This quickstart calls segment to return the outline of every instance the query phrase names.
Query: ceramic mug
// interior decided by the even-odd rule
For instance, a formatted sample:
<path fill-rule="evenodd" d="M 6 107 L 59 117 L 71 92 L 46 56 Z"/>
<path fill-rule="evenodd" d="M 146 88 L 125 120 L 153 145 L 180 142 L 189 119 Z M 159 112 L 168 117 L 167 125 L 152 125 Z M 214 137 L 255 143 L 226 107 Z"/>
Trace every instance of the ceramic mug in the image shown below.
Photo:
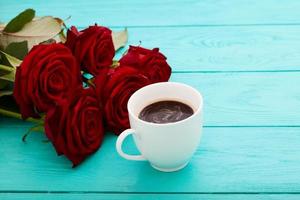
<path fill-rule="evenodd" d="M 185 167 L 196 150 L 201 138 L 202 128 L 202 114 L 203 100 L 201 94 L 195 89 L 190 86 L 181 83 L 169 82 L 162 82 L 149 85 L 142 88 L 135 92 L 130 98 L 127 105 L 131 129 L 128 129 L 122 132 L 117 139 L 116 148 L 119 155 L 128 160 L 147 160 L 155 169 L 166 172 L 176 171 Z M 139 113 L 141 112 L 143 108 L 152 103 L 167 100 L 172 100 L 184 103 L 190 106 L 194 111 L 193 115 L 181 121 L 163 124 L 152 123 L 144 121 L 138 118 Z M 122 148 L 122 144 L 125 138 L 132 133 L 136 145 L 141 154 L 142 155 L 129 155 L 123 152 Z"/>

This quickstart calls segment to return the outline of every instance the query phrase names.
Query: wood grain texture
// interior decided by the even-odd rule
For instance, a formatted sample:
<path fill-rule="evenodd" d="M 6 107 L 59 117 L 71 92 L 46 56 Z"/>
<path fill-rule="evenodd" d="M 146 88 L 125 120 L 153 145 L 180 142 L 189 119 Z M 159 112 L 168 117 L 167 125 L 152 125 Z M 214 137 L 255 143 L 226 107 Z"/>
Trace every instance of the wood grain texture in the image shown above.
<path fill-rule="evenodd" d="M 42 199 L 43 200 L 53 200 L 51 199 L 60 200 L 93 200 L 97 199 L 112 200 L 137 200 L 135 199 L 149 200 L 197 200 L 201 199 L 206 200 L 252 200 L 250 199 L 257 200 L 299 200 L 300 195 L 287 194 L 275 195 L 260 195 L 258 194 L 254 195 L 240 194 L 236 195 L 228 194 L 172 194 L 71 194 L 26 194 L 22 193 L 20 194 L 0 194 L 0 198 L 4 200 L 31 200 L 33 199 L 38 200 Z"/>
<path fill-rule="evenodd" d="M 25 130 L 18 127 L 2 127 L 0 131 L 0 164 L 0 192 L 14 191 L 61 192 L 127 192 L 156 192 L 179 193 L 185 192 L 196 193 L 235 193 L 252 192 L 256 193 L 273 192 L 281 193 L 300 192 L 299 159 L 300 147 L 300 128 L 205 128 L 200 146 L 187 167 L 179 172 L 169 173 L 164 173 L 153 170 L 147 162 L 136 162 L 123 159 L 118 156 L 115 147 L 116 136 L 108 134 L 100 150 L 75 169 L 71 169 L 71 164 L 65 157 L 57 157 L 51 143 L 43 143 L 43 134 L 32 134 L 28 139 L 27 143 L 21 143 L 21 137 Z M 132 153 L 136 151 L 130 138 L 124 145 L 126 151 Z"/>
<path fill-rule="evenodd" d="M 300 100 L 300 93 L 298 87 L 300 79 L 300 73 L 218 73 L 194 74 L 174 74 L 170 80 L 174 81 L 186 83 L 194 87 L 202 93 L 204 98 L 204 125 L 207 126 L 299 126 Z"/>
<path fill-rule="evenodd" d="M 298 85 L 300 84 L 300 1 L 294 0 L 283 1 L 267 0 L 263 1 L 253 0 L 218 0 L 192 0 L 142 1 L 134 0 L 90 1 L 74 0 L 69 2 L 56 0 L 49 1 L 19 0 L 0 1 L 0 21 L 5 22 L 24 9 L 31 7 L 37 11 L 37 15 L 54 15 L 64 19 L 71 16 L 66 24 L 83 28 L 96 22 L 117 30 L 124 27 L 129 27 L 129 44 L 137 45 L 141 40 L 144 47 L 159 47 L 166 56 L 174 72 L 170 81 L 187 83 L 203 93 L 204 99 L 204 129 L 202 141 L 190 164 L 181 171 L 173 173 L 161 173 L 151 168 L 148 163 L 128 161 L 119 157 L 114 149 L 116 137 L 108 133 L 100 150 L 75 169 L 71 169 L 71 164 L 66 158 L 57 156 L 51 144 L 42 142 L 46 137 L 40 133 L 32 133 L 28 138 L 27 143 L 21 143 L 21 137 L 33 124 L 0 116 L 0 199 L 169 199 L 208 199 L 212 200 L 279 199 L 295 200 L 300 198 L 300 157 L 300 94 Z M 133 153 L 137 152 L 131 139 L 125 140 L 126 151 Z M 120 57 L 125 49 L 116 56 Z"/>
<path fill-rule="evenodd" d="M 50 1 L 22 0 L 11 0 L 6 2 L 0 1 L 1 10 L 0 19 L 4 21 L 8 20 L 22 10 L 31 7 L 37 10 L 37 15 L 52 15 L 66 18 L 71 15 L 70 24 L 85 26 L 96 22 L 110 26 L 157 26 L 192 25 L 245 24 L 266 24 L 299 23 L 300 15 L 300 2 L 296 0 L 283 1 L 269 0 L 260 1 L 254 0 L 247 0 L 243 1 L 235 0 L 228 1 L 224 0 L 204 0 L 200 1 L 194 0 L 169 0 L 165 1 L 155 0 L 140 1 L 136 0 L 129 0 L 125 2 L 121 0 L 103 1 L 83 1 L 79 0 L 67 1 L 54 0 Z"/>
<path fill-rule="evenodd" d="M 129 28 L 129 40 L 128 44 L 138 45 L 140 40 L 143 46 L 150 48 L 159 47 L 161 51 L 165 54 L 174 71 L 250 71 L 283 70 L 300 70 L 300 26 L 255 26 L 246 27 L 237 26 L 233 27 L 210 27 L 166 28 Z M 116 57 L 119 57 L 128 48 L 126 48 Z"/>
<path fill-rule="evenodd" d="M 298 85 L 300 84 L 300 72 L 289 72 L 287 73 L 178 73 L 172 74 L 171 81 L 185 83 L 194 87 L 202 93 L 204 98 L 204 125 L 207 126 L 300 126 L 299 114 L 300 112 L 300 93 Z M 0 126 L 6 127 L 15 126 L 22 126 L 27 124 L 16 121 L 10 122 L 0 118 Z"/>
<path fill-rule="evenodd" d="M 283 25 L 277 26 L 218 26 L 156 27 L 158 26 L 143 28 L 133 26 L 129 27 L 129 44 L 138 45 L 141 40 L 142 45 L 149 48 L 160 47 L 161 51 L 168 57 L 168 61 L 175 71 L 250 71 L 283 70 L 300 70 L 300 38 L 299 34 L 300 28 L 300 22 L 298 26 Z M 55 0 L 50 2 L 45 7 L 45 2 L 28 1 L 21 3 L 18 1 L 11 1 L 2 5 L 4 11 L 0 13 L 0 19 L 4 20 L 8 16 L 13 16 L 12 6 L 16 11 L 18 7 L 36 7 L 37 12 L 41 15 L 51 14 L 60 16 L 63 15 L 72 15 L 72 18 L 65 23 L 71 25 L 73 24 L 85 27 L 95 22 L 81 23 L 76 21 L 77 19 L 82 20 L 92 19 L 97 19 L 96 15 L 104 15 L 111 12 L 101 12 L 96 9 L 114 9 L 113 5 L 122 4 L 118 1 L 110 1 L 105 3 L 98 1 L 87 2 L 87 7 L 82 7 L 82 1 L 76 1 L 69 4 L 65 2 L 64 7 L 58 6 L 62 3 Z M 203 3 L 209 6 L 217 8 L 221 5 L 223 5 L 222 10 L 226 10 L 223 4 L 228 4 L 234 3 L 235 9 L 241 11 L 239 6 L 245 6 L 233 1 L 227 3 L 219 1 L 213 2 L 209 1 L 197 2 L 184 2 L 178 1 L 173 3 L 175 8 L 179 8 L 182 4 L 186 4 L 191 9 L 197 8 L 193 4 L 203 7 L 205 10 L 205 5 L 197 5 Z M 145 6 L 146 2 L 141 2 L 129 1 L 124 5 L 124 10 L 134 8 L 140 11 L 154 7 L 161 9 L 161 5 L 166 6 L 167 4 L 159 1 L 150 6 Z M 257 11 L 261 16 L 263 10 L 259 10 L 260 6 L 267 6 L 269 1 L 256 2 L 252 4 L 258 4 Z M 118 14 L 114 15 L 110 15 L 105 18 L 111 20 L 119 17 L 124 21 L 124 15 Z M 283 8 L 281 2 L 274 4 L 268 9 Z M 286 7 L 297 6 L 298 2 L 284 3 Z M 89 15 L 82 14 L 82 9 L 90 8 Z M 166 22 L 160 18 L 163 15 L 158 15 L 154 20 Z M 168 18 L 175 22 L 174 17 L 179 16 L 183 18 L 180 14 Z M 127 17 L 138 12 L 130 12 L 125 15 Z M 211 19 L 211 17 L 206 15 L 200 18 L 207 19 Z M 251 7 L 247 7 L 247 13 L 251 13 Z M 118 59 L 125 50 L 125 49 L 117 55 Z M 135 20 L 130 20 L 129 24 L 133 24 Z M 128 26 L 123 21 L 123 27 Z M 85 17 L 77 16 L 77 14 L 86 16 Z M 116 9 L 123 10 L 120 6 Z M 167 9 L 166 14 L 171 10 Z M 286 16 L 292 13 L 290 13 L 281 16 Z M 49 9 L 52 7 L 57 7 L 54 9 Z M 142 8 L 138 9 L 140 5 Z"/>

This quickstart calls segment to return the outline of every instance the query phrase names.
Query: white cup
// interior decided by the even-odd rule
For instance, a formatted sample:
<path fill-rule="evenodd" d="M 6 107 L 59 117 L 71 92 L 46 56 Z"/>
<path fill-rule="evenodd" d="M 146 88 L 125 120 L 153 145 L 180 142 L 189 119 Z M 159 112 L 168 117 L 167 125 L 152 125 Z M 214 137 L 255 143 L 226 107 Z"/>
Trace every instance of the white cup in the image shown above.
<path fill-rule="evenodd" d="M 181 83 L 169 82 L 162 82 L 149 85 L 142 88 L 135 92 L 130 98 L 127 105 L 131 129 L 127 129 L 120 134 L 116 142 L 116 148 L 119 155 L 128 160 L 147 160 L 155 169 L 166 172 L 170 172 L 179 170 L 185 167 L 196 150 L 201 138 L 202 128 L 202 114 L 203 100 L 201 94 L 195 89 L 190 86 Z M 152 123 L 144 121 L 138 118 L 139 114 L 143 108 L 152 103 L 166 100 L 175 100 L 187 104 L 193 109 L 194 113 L 193 115 L 181 121 L 163 124 Z M 129 155 L 123 152 L 122 148 L 122 144 L 125 138 L 132 133 L 133 137 L 138 149 L 141 153 L 141 155 Z"/>

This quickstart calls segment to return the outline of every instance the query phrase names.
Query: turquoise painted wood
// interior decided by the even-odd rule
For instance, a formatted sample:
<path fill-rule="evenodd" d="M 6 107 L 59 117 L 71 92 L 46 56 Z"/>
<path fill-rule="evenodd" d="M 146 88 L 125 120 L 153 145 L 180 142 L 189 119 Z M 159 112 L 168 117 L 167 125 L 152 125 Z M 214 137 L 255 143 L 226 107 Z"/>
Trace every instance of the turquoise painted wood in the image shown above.
<path fill-rule="evenodd" d="M 140 40 L 143 46 L 150 47 L 160 47 L 161 51 L 166 55 L 170 64 L 175 72 L 179 72 L 220 71 L 271 71 L 278 70 L 282 71 L 291 70 L 300 70 L 300 26 L 232 26 L 228 27 L 192 27 L 184 28 L 180 27 L 146 28 L 129 28 L 129 44 L 138 45 Z"/>
<path fill-rule="evenodd" d="M 300 20 L 300 2 L 296 0 L 279 1 L 275 0 L 266 0 L 262 1 L 256 0 L 249 0 L 245 1 L 233 0 L 229 1 L 225 0 L 168 0 L 164 1 L 156 0 L 149 0 L 143 1 L 133 0 L 129 0 L 125 2 L 121 0 L 99 1 L 95 0 L 89 1 L 76 0 L 70 1 L 53 0 L 49 1 L 35 0 L 12 0 L 8 1 L 0 0 L 1 10 L 0 19 L 7 20 L 17 12 L 29 7 L 33 7 L 37 9 L 39 15 L 56 15 L 65 18 L 72 16 L 70 23 L 85 27 L 86 25 L 98 22 L 105 25 L 121 27 L 126 26 L 179 26 L 216 25 L 267 24 L 299 24 Z"/>
<path fill-rule="evenodd" d="M 129 31 L 129 43 L 136 45 L 141 41 L 143 46 L 150 48 L 158 46 L 167 57 L 173 69 L 171 81 L 183 82 L 191 85 L 202 92 L 205 101 L 204 114 L 204 128 L 202 141 L 190 164 L 184 170 L 173 173 L 162 173 L 154 170 L 145 162 L 130 162 L 119 157 L 114 148 L 116 137 L 108 132 L 100 150 L 75 169 L 70 168 L 71 164 L 65 157 L 57 157 L 51 143 L 42 142 L 46 137 L 41 133 L 32 133 L 25 144 L 21 142 L 21 137 L 33 124 L 0 116 L 0 199 L 114 199 L 118 200 L 129 199 L 202 199 L 215 200 L 282 199 L 293 200 L 300 199 L 300 94 L 299 90 L 300 78 L 300 2 L 296 0 L 277 1 L 273 0 L 260 1 L 256 0 L 241 1 L 237 0 L 228 1 L 204 0 L 145 1 L 131 0 L 125 2 L 120 0 L 104 1 L 54 1 L 16 0 L 6 1 L 0 0 L 0 21 L 6 21 L 23 9 L 31 7 L 36 9 L 39 16 L 48 14 L 66 18 L 72 16 L 67 23 L 83 28 L 96 22 L 109 26 L 116 30 L 127 27 Z M 126 151 L 137 154 L 132 138 L 125 141 Z M 121 57 L 124 48 L 116 57 Z"/>
<path fill-rule="evenodd" d="M 125 200 L 137 200 L 135 199 L 150 200 L 156 199 L 163 200 L 196 200 L 200 199 L 211 200 L 243 200 L 247 199 L 264 200 L 299 200 L 299 195 L 266 195 L 262 194 L 262 195 L 257 194 L 251 195 L 239 195 L 241 194 L 236 195 L 224 194 L 219 195 L 209 194 L 179 194 L 181 195 L 175 194 L 23 194 L 22 196 L 17 194 L 6 194 L 2 196 L 2 197 L 8 200 L 33 200 L 31 199 L 40 200 L 54 200 L 52 199 L 59 200 L 83 200 L 81 199 L 88 200 L 102 199 Z"/>
<path fill-rule="evenodd" d="M 116 137 L 108 133 L 101 149 L 77 168 L 72 169 L 69 161 L 63 157 L 57 157 L 51 143 L 42 143 L 45 138 L 41 133 L 33 133 L 28 139 L 27 143 L 22 143 L 21 138 L 26 128 L 12 127 L 1 128 L 0 171 L 0 191 L 69 192 L 79 192 L 120 193 L 124 192 L 137 193 L 153 193 L 157 192 L 168 193 L 271 193 L 298 193 L 300 186 L 300 176 L 297 175 L 300 169 L 299 149 L 300 133 L 299 127 L 293 128 L 272 128 L 260 127 L 246 128 L 242 127 L 228 128 L 204 128 L 202 141 L 196 153 L 187 167 L 181 171 L 173 173 L 164 173 L 153 170 L 147 162 L 135 162 L 122 159 L 118 156 L 114 148 Z M 126 152 L 136 153 L 132 140 L 128 140 L 124 145 Z"/>
<path fill-rule="evenodd" d="M 176 73 L 172 74 L 171 81 L 178 82 L 182 82 L 190 85 L 201 91 L 204 97 L 204 126 L 291 126 L 300 126 L 299 114 L 300 112 L 300 93 L 299 89 L 300 81 L 300 72 L 290 72 L 280 73 L 276 72 L 260 73 L 231 73 Z M 6 127 L 14 124 L 7 125 L 10 122 L 4 121 Z"/>
<path fill-rule="evenodd" d="M 300 106 L 299 95 L 300 73 L 276 73 L 205 73 L 201 74 L 197 73 L 187 73 L 173 74 L 171 80 L 186 83 L 194 87 L 203 93 L 204 97 L 204 125 L 209 126 L 294 126 L 298 126 L 300 122 L 299 120 Z"/>

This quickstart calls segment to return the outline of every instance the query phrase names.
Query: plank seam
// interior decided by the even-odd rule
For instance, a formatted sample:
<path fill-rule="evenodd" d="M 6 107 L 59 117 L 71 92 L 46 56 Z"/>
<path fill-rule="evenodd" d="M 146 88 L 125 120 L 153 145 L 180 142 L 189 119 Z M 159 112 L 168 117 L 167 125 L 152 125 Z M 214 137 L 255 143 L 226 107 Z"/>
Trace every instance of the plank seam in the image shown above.
<path fill-rule="evenodd" d="M 207 125 L 209 126 L 204 126 L 202 127 L 207 129 L 211 128 L 300 128 L 300 125 L 235 125 L 225 125 L 215 126 Z M 32 127 L 33 126 L 27 125 L 29 126 L 5 126 L 5 128 L 21 128 L 28 129 Z M 0 128 L 1 130 L 1 126 Z"/>
<path fill-rule="evenodd" d="M 300 125 L 206 125 L 202 127 L 205 128 L 300 128 Z M 17 126 L 11 126 L 7 125 L 9 126 L 5 126 L 5 128 L 28 128 L 32 127 L 31 125 Z M 4 128 L 2 127 L 0 127 L 0 128 Z"/>
<path fill-rule="evenodd" d="M 298 192 L 131 192 L 111 191 L 44 191 L 24 190 L 2 190 L 1 189 L 0 194 L 4 194 L 8 193 L 13 194 L 134 194 L 160 194 L 164 195 L 173 194 L 189 194 L 194 195 L 192 194 L 217 195 L 244 195 L 242 194 L 251 195 L 287 195 L 285 194 L 294 195 L 300 195 L 300 191 Z"/>
<path fill-rule="evenodd" d="M 217 71 L 211 70 L 196 70 L 194 71 L 190 70 L 182 71 L 178 70 L 172 71 L 172 73 L 177 74 L 196 74 L 201 73 L 206 74 L 227 73 L 291 73 L 300 72 L 300 69 L 298 70 L 233 70 L 223 71 L 215 70 Z M 300 66 L 298 67 L 300 68 Z"/>
<path fill-rule="evenodd" d="M 108 26 L 110 28 L 130 28 L 134 29 L 137 28 L 150 28 L 148 29 L 157 28 L 186 28 L 205 27 L 246 27 L 265 26 L 300 26 L 300 23 L 262 23 L 260 24 L 191 24 L 173 25 L 126 25 L 128 26 L 120 25 L 105 25 Z M 80 29 L 83 29 L 89 26 L 81 26 L 83 25 L 77 27 Z"/>

